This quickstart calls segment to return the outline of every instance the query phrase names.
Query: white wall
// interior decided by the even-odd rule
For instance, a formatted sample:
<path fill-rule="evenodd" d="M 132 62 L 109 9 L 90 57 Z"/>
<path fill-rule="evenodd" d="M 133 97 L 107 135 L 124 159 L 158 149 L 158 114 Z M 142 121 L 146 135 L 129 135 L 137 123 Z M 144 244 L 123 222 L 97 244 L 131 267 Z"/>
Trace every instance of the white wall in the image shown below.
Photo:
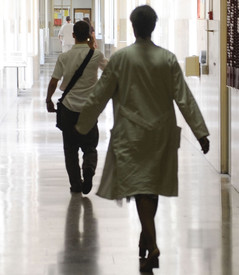
<path fill-rule="evenodd" d="M 207 21 L 199 21 L 198 33 L 201 38 L 197 44 L 201 46 L 198 49 L 198 53 L 203 50 L 202 46 L 208 43 L 207 53 L 208 51 L 208 57 L 209 75 L 201 75 L 201 77 L 187 77 L 186 79 L 194 95 L 201 110 L 207 125 L 209 129 L 210 134 L 209 138 L 211 142 L 210 152 L 205 156 L 215 169 L 219 172 L 221 171 L 221 159 L 220 136 L 220 44 L 219 21 L 212 21 L 211 29 L 215 29 L 215 32 L 205 32 L 207 25 Z M 183 132 L 186 136 L 196 147 L 200 148 L 198 143 L 192 135 L 190 130 L 187 130 Z M 206 36 L 202 35 L 206 33 Z"/>
<path fill-rule="evenodd" d="M 228 90 L 230 91 L 231 105 L 231 181 L 234 187 L 239 191 L 239 167 L 238 163 L 239 155 L 239 145 L 238 147 L 239 139 L 239 107 L 238 109 L 239 103 L 239 90 L 231 88 Z"/>
<path fill-rule="evenodd" d="M 72 5 L 73 9 L 76 8 L 92 8 L 92 0 L 72 0 Z"/>
<path fill-rule="evenodd" d="M 190 87 L 198 103 L 210 132 L 211 148 L 209 153 L 205 156 L 215 169 L 220 172 L 220 160 L 221 156 L 220 149 L 220 35 L 219 20 L 209 22 L 212 28 L 215 28 L 215 32 L 206 32 L 208 20 L 197 20 L 197 1 L 193 0 L 151 0 L 151 5 L 156 11 L 159 17 L 158 25 L 153 35 L 154 40 L 162 46 L 174 52 L 183 68 L 184 66 L 185 57 L 193 55 L 199 55 L 201 50 L 207 50 L 209 54 L 209 74 L 198 77 L 187 77 L 186 80 Z M 179 112 L 178 113 L 178 122 L 183 128 L 182 133 L 200 150 L 198 142 L 192 134 Z M 214 14 L 215 18 L 220 19 L 219 8 L 216 8 Z M 214 6 L 220 6 L 220 0 L 214 0 Z"/>

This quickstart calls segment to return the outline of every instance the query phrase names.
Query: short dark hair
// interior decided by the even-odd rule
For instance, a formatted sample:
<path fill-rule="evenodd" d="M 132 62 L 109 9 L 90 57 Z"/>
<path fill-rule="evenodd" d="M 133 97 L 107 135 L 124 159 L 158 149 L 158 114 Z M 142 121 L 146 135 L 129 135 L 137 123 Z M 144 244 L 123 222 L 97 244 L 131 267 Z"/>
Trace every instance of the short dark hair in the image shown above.
<path fill-rule="evenodd" d="M 94 28 L 92 27 L 90 19 L 88 17 L 84 17 L 83 20 L 84 21 L 88 23 L 90 27 L 90 33 L 92 34 L 93 31 L 94 33 Z"/>
<path fill-rule="evenodd" d="M 83 20 L 84 21 L 91 25 L 90 19 L 88 17 L 84 17 Z"/>
<path fill-rule="evenodd" d="M 135 8 L 132 12 L 130 16 L 130 19 L 132 23 L 133 28 L 138 36 L 145 39 L 145 38 L 150 37 L 155 27 L 158 17 L 156 13 L 153 8 L 152 8 L 148 5 L 143 5 Z"/>
<path fill-rule="evenodd" d="M 74 34 L 76 39 L 80 42 L 82 41 L 86 41 L 89 37 L 90 31 L 90 27 L 88 23 L 84 21 L 79 21 L 75 23 L 73 29 Z"/>

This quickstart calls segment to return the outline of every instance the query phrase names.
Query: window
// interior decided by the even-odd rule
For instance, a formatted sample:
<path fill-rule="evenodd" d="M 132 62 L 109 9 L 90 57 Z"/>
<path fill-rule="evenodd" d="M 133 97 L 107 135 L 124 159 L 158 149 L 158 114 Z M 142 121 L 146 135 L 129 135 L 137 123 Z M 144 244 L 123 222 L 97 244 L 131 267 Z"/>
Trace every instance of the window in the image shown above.
<path fill-rule="evenodd" d="M 115 33 L 116 15 L 115 17 L 116 11 L 116 0 L 105 0 L 105 43 L 108 44 L 114 44 L 115 42 Z"/>
<path fill-rule="evenodd" d="M 95 0 L 95 33 L 96 39 L 102 39 L 102 24 L 101 20 L 102 16 L 102 12 L 101 8 L 102 10 L 101 0 Z"/>

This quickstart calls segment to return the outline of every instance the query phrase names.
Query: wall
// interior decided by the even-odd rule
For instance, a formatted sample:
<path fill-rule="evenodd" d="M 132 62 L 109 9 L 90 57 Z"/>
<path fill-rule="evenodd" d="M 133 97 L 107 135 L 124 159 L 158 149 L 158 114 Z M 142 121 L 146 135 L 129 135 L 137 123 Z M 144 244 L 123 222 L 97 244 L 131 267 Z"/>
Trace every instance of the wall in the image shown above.
<path fill-rule="evenodd" d="M 72 5 L 73 9 L 76 8 L 92 8 L 92 1 L 90 0 L 72 0 Z"/>
<path fill-rule="evenodd" d="M 229 107 L 230 113 L 229 111 L 230 123 L 229 131 L 230 133 L 230 144 L 229 148 L 230 154 L 230 168 L 231 182 L 234 187 L 239 191 L 239 168 L 238 164 L 239 154 L 239 148 L 238 144 L 239 138 L 239 124 L 238 120 L 239 116 L 239 90 L 235 88 L 228 87 L 229 103 Z M 229 44 L 233 43 L 237 43 L 236 36 L 230 31 L 228 35 L 229 35 Z M 233 25 L 233 20 L 229 20 L 230 27 L 231 27 L 233 31 L 236 27 L 238 31 L 238 25 Z M 238 60 L 238 55 L 237 51 L 234 47 L 233 49 L 235 52 L 235 56 L 233 56 L 233 60 Z M 237 10 L 239 9 L 235 8 L 235 12 L 239 11 Z M 233 40 L 232 41 L 230 35 L 232 35 Z M 229 7 L 233 10 L 233 6 Z M 232 60 L 232 56 L 228 58 Z M 230 15 L 229 14 L 230 18 L 234 18 Z M 229 46 L 235 46 L 233 45 L 226 45 Z M 229 8 L 229 12 L 232 12 L 231 11 Z M 229 60 L 228 59 L 229 63 L 231 65 Z M 237 63 L 236 66 L 237 68 Z"/>
<path fill-rule="evenodd" d="M 206 19 L 200 20 L 197 19 L 197 1 L 191 0 L 172 0 L 168 1 L 158 0 L 152 0 L 151 5 L 157 12 L 159 16 L 159 22 L 153 37 L 159 45 L 163 46 L 175 53 L 183 69 L 185 68 L 185 57 L 195 55 L 200 55 L 201 50 L 207 50 L 208 56 L 209 74 L 198 77 L 186 77 L 186 80 L 202 112 L 210 132 L 211 148 L 209 153 L 205 156 L 215 169 L 219 172 L 221 171 L 221 166 L 220 113 L 220 24 L 220 7 L 220 0 L 215 0 L 212 6 L 217 6 L 214 12 L 214 17 L 219 20 L 207 20 L 207 10 L 205 14 Z M 193 144 L 200 150 L 200 146 L 178 110 L 178 124 L 183 127 L 182 134 Z M 206 31 L 210 28 L 211 32 Z"/>
<path fill-rule="evenodd" d="M 186 79 L 195 97 L 203 115 L 209 130 L 210 134 L 209 138 L 211 142 L 210 152 L 205 156 L 215 169 L 219 172 L 221 171 L 221 159 L 220 136 L 220 45 L 219 21 L 213 21 L 199 20 L 197 23 L 197 37 L 198 41 L 197 46 L 197 55 L 199 55 L 201 50 L 207 50 L 207 54 L 209 71 L 208 75 L 202 75 L 199 77 L 187 77 Z M 183 133 L 196 147 L 200 149 L 198 142 L 195 139 L 188 127 L 185 127 Z M 214 32 L 206 32 L 207 28 Z M 179 123 L 183 123 L 182 119 Z"/>
<path fill-rule="evenodd" d="M 239 90 L 230 87 L 229 91 L 231 106 L 231 114 L 230 112 L 231 120 L 231 130 L 230 128 L 231 136 L 231 181 L 234 187 L 239 191 L 239 168 L 238 164 L 239 154 L 239 148 L 238 144 L 239 140 L 239 119 L 238 121 L 239 115 L 239 107 L 238 109 L 239 103 Z"/>

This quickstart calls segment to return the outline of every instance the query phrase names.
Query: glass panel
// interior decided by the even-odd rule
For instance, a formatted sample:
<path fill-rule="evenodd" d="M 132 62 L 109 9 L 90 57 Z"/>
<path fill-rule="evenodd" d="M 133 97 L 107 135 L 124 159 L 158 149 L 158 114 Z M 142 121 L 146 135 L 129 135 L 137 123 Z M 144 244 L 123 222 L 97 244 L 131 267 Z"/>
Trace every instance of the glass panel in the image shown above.
<path fill-rule="evenodd" d="M 95 28 L 96 32 L 95 32 L 97 40 L 98 39 L 102 39 L 102 23 L 101 18 L 102 20 L 101 11 L 102 7 L 101 2 L 101 0 L 95 0 Z"/>
<path fill-rule="evenodd" d="M 115 11 L 115 1 L 109 0 L 105 0 L 105 43 L 108 44 L 114 44 L 114 27 L 115 21 L 114 17 Z"/>
<path fill-rule="evenodd" d="M 17 83 L 17 88 L 22 87 L 30 87 L 33 82 L 33 77 L 34 73 L 33 62 L 37 62 L 35 58 L 38 54 L 38 42 L 39 32 L 38 28 L 39 12 L 39 0 L 9 0 L 1 2 L 2 6 L 1 7 L 3 11 L 0 21 L 0 41 L 2 42 L 0 46 L 0 68 L 8 68 L 8 71 L 13 68 L 17 68 L 17 77 L 19 81 Z"/>

